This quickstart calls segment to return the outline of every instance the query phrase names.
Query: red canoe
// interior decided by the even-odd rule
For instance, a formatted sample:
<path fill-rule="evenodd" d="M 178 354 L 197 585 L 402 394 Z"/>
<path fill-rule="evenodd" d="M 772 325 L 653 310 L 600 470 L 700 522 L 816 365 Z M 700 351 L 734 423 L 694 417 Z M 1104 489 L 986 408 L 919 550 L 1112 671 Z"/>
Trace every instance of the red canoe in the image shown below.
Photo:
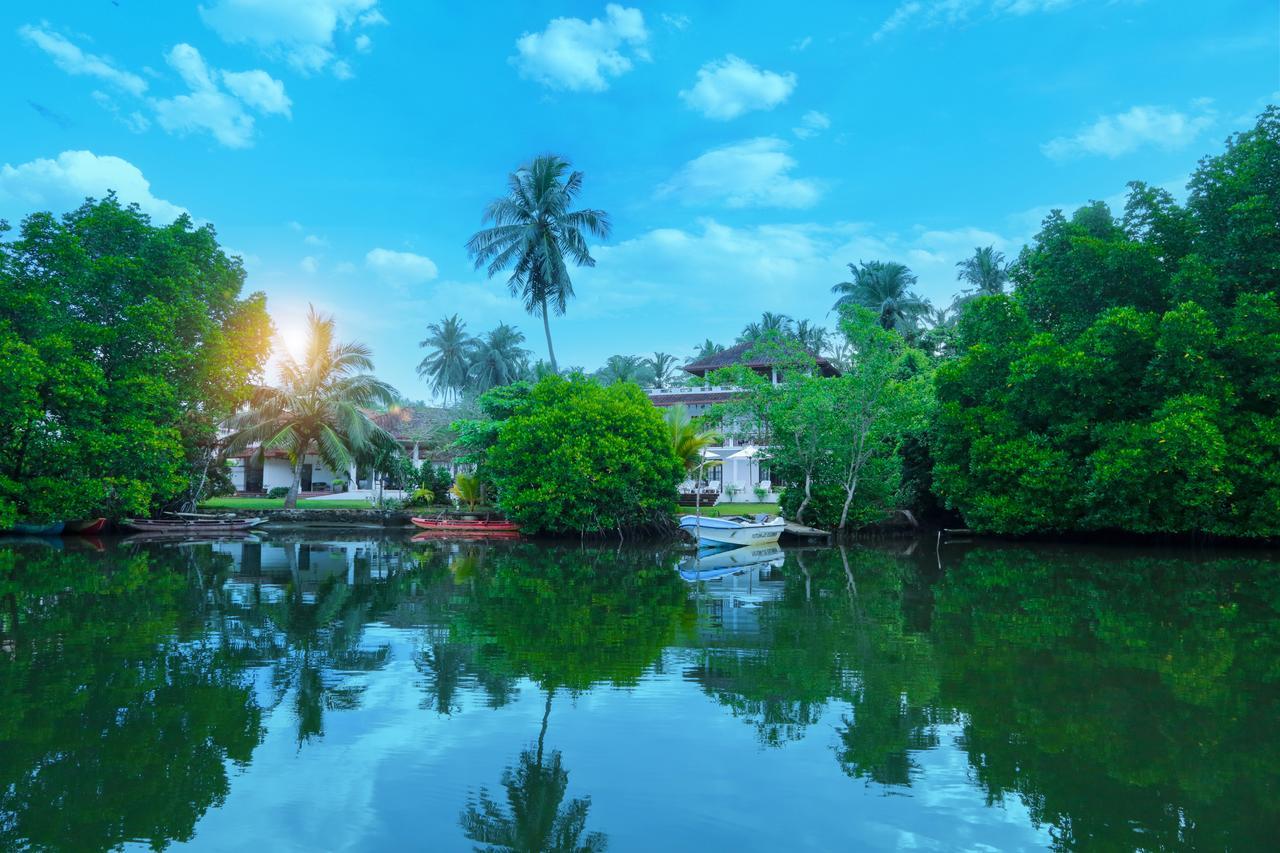
<path fill-rule="evenodd" d="M 428 531 L 443 533 L 453 533 L 473 535 L 478 534 L 488 534 L 511 535 L 520 533 L 518 525 L 509 521 L 469 520 L 442 518 L 431 519 L 412 517 L 410 522 L 418 527 Z"/>
<path fill-rule="evenodd" d="M 94 535 L 102 532 L 106 525 L 107 518 L 97 518 L 88 520 L 76 521 L 67 522 L 64 530 L 66 533 L 79 535 Z"/>

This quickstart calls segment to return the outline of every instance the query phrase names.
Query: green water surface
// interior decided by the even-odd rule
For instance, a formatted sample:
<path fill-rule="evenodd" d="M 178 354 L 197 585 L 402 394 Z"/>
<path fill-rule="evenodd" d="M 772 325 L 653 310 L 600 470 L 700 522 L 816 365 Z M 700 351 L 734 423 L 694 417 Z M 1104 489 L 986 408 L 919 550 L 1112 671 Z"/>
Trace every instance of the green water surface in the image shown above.
<path fill-rule="evenodd" d="M 893 543 L 869 546 L 761 552 L 736 575 L 691 582 L 676 571 L 689 556 L 673 548 L 492 543 L 411 543 L 407 535 L 373 539 L 272 534 L 255 541 L 0 540 L 0 849 L 397 850 L 985 850 L 1272 850 L 1280 833 L 1280 562 L 1266 553 Z"/>

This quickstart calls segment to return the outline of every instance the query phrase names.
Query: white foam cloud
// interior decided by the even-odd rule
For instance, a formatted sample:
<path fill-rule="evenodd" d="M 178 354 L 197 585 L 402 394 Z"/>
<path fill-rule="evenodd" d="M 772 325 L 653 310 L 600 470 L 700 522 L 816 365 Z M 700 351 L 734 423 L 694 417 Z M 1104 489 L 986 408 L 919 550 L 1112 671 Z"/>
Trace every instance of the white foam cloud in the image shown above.
<path fill-rule="evenodd" d="M 1215 121 L 1207 102 L 1200 101 L 1195 104 L 1196 113 L 1186 113 L 1156 106 L 1135 106 L 1122 113 L 1101 116 L 1072 135 L 1055 138 L 1041 146 L 1043 153 L 1052 159 L 1061 160 L 1084 156 L 1097 155 L 1113 158 L 1128 154 L 1145 147 L 1176 149 L 1190 144 Z"/>
<path fill-rule="evenodd" d="M 412 253 L 391 250 L 383 248 L 376 248 L 367 252 L 365 260 L 366 266 L 387 283 L 399 287 L 421 284 L 434 279 L 438 276 L 438 268 L 430 258 Z"/>
<path fill-rule="evenodd" d="M 272 56 L 281 56 L 297 69 L 305 73 L 314 73 L 336 64 L 335 35 L 353 28 L 385 24 L 387 19 L 377 9 L 377 0 L 214 0 L 207 6 L 197 7 L 202 20 L 224 40 L 232 44 L 250 43 Z"/>
<path fill-rule="evenodd" d="M 221 76 L 224 84 L 228 90 L 246 104 L 266 114 L 278 114 L 290 117 L 292 103 L 285 91 L 284 84 L 279 80 L 273 78 L 263 70 L 250 70 L 241 72 L 222 71 Z"/>
<path fill-rule="evenodd" d="M 231 148 L 246 148 L 253 144 L 255 119 L 245 109 L 246 105 L 264 113 L 290 115 L 291 102 L 285 92 L 283 83 L 260 70 L 241 72 L 217 72 L 209 68 L 197 49 L 188 44 L 177 44 L 166 54 L 166 59 L 192 91 L 187 94 L 150 101 L 158 122 L 167 132 L 182 134 L 207 131 L 220 143 Z M 217 83 L 219 77 L 230 91 L 223 90 Z"/>
<path fill-rule="evenodd" d="M 147 88 L 147 82 L 139 76 L 118 68 L 107 58 L 83 52 L 79 47 L 61 35 L 50 31 L 45 27 L 25 25 L 18 29 L 19 35 L 49 55 L 58 67 L 69 74 L 97 77 L 134 96 L 142 96 Z"/>
<path fill-rule="evenodd" d="M 1038 13 L 1057 11 L 1075 4 L 1078 0 L 907 0 L 896 7 L 873 34 L 872 39 L 878 41 L 914 22 L 925 28 L 961 24 L 975 17 L 984 16 L 991 18 L 1006 16 L 1018 17 Z"/>
<path fill-rule="evenodd" d="M 796 74 L 788 72 L 782 74 L 758 68 L 733 54 L 707 63 L 697 72 L 697 81 L 690 89 L 681 91 L 679 95 L 689 107 L 712 119 L 729 120 L 751 110 L 770 110 L 782 103 L 789 97 L 796 85 Z"/>
<path fill-rule="evenodd" d="M 167 223 L 186 213 L 186 209 L 153 195 L 149 182 L 138 168 L 128 161 L 115 156 L 101 156 L 87 150 L 69 150 L 61 153 L 54 159 L 40 158 L 15 166 L 7 164 L 0 168 L 0 200 L 17 215 L 25 214 L 35 207 L 66 209 L 78 206 L 86 196 L 101 198 L 113 189 L 123 203 L 135 203 L 158 223 Z"/>
<path fill-rule="evenodd" d="M 831 121 L 828 115 L 819 111 L 811 110 L 802 117 L 800 125 L 792 129 L 797 138 L 805 139 L 810 138 L 827 129 L 831 126 Z"/>
<path fill-rule="evenodd" d="M 679 172 L 658 189 L 659 197 L 673 196 L 688 204 L 722 203 L 731 208 L 763 207 L 804 208 L 815 204 L 822 195 L 822 186 L 815 180 L 789 176 L 798 163 L 787 153 L 788 143 L 774 137 L 762 137 L 712 149 L 685 164 Z"/>
<path fill-rule="evenodd" d="M 522 75 L 557 90 L 601 92 L 608 88 L 610 78 L 615 78 L 632 69 L 634 59 L 649 60 L 645 46 L 649 36 L 640 10 L 609 3 L 604 19 L 554 18 L 542 32 L 524 33 L 516 42 L 517 55 L 510 59 Z"/>

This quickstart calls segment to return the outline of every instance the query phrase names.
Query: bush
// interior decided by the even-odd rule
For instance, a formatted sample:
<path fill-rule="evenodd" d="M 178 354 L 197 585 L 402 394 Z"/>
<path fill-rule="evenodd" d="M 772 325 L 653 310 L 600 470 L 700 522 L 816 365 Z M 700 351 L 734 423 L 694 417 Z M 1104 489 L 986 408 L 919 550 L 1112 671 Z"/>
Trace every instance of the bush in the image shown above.
<path fill-rule="evenodd" d="M 270 489 L 267 494 L 267 497 L 271 499 L 283 499 L 288 495 L 289 489 L 288 487 L 281 487 L 277 486 Z"/>
<path fill-rule="evenodd" d="M 435 495 L 430 489 L 420 488 L 416 488 L 409 497 L 406 503 L 410 506 L 429 506 L 435 501 Z"/>
<path fill-rule="evenodd" d="M 504 512 L 530 532 L 603 532 L 655 523 L 670 512 L 683 469 L 672 450 L 668 429 L 661 414 L 638 387 L 628 382 L 603 387 L 583 377 L 548 376 L 538 382 L 499 427 L 496 444 L 486 454 L 486 468 L 497 490 L 497 502 Z"/>

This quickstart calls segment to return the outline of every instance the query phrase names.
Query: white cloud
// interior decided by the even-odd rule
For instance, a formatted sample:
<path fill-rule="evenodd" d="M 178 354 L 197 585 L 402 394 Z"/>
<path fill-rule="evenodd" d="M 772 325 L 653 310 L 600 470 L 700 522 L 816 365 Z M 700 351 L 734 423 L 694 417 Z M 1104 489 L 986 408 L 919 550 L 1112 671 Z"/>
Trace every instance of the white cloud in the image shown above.
<path fill-rule="evenodd" d="M 314 274 L 319 271 L 319 262 L 317 258 L 313 256 L 306 256 L 300 261 L 299 266 L 305 273 Z"/>
<path fill-rule="evenodd" d="M 805 139 L 810 138 L 827 129 L 832 125 L 829 116 L 819 111 L 812 110 L 804 114 L 798 127 L 793 128 L 793 132 L 798 138 Z"/>
<path fill-rule="evenodd" d="M 690 25 L 691 20 L 689 16 L 685 14 L 676 14 L 662 13 L 661 19 L 665 25 L 674 30 L 680 31 L 684 30 Z"/>
<path fill-rule="evenodd" d="M 978 15 L 984 15 L 991 18 L 1005 16 L 1019 17 L 1037 13 L 1056 11 L 1075 4 L 1078 0 L 907 0 L 896 7 L 871 37 L 878 41 L 913 22 L 926 27 L 961 24 Z"/>
<path fill-rule="evenodd" d="M 253 144 L 255 120 L 245 109 L 246 104 L 264 113 L 289 115 L 291 103 L 285 92 L 283 83 L 260 70 L 241 72 L 215 72 L 209 68 L 197 49 L 188 44 L 177 44 L 166 54 L 166 60 L 178 73 L 191 90 L 188 94 L 150 101 L 158 122 L 167 132 L 183 134 L 202 131 L 209 132 L 222 144 L 231 148 L 245 148 Z M 231 92 L 225 91 L 216 84 L 219 76 Z"/>
<path fill-rule="evenodd" d="M 15 166 L 7 164 L 0 168 L 0 201 L 12 201 L 21 204 L 23 214 L 35 205 L 58 209 L 78 206 L 86 196 L 103 197 L 112 189 L 123 203 L 135 203 L 157 222 L 169 223 L 187 210 L 153 195 L 150 184 L 137 167 L 122 158 L 111 156 L 99 156 L 88 150 L 67 150 L 54 159 L 37 159 Z"/>
<path fill-rule="evenodd" d="M 220 72 L 223 82 L 230 91 L 248 105 L 266 114 L 291 115 L 291 101 L 285 92 L 284 84 L 279 80 L 273 78 L 263 70 L 251 70 L 240 72 Z"/>
<path fill-rule="evenodd" d="M 1043 154 L 1053 159 L 1061 160 L 1090 155 L 1099 155 L 1115 158 L 1149 146 L 1167 149 L 1181 148 L 1192 142 L 1214 122 L 1214 117 L 1203 101 L 1196 104 L 1200 114 L 1190 114 L 1154 106 L 1135 106 L 1124 112 L 1100 117 L 1071 136 L 1058 137 L 1042 145 Z"/>
<path fill-rule="evenodd" d="M 375 248 L 368 252 L 365 259 L 366 265 L 384 281 L 398 287 L 421 284 L 436 278 L 438 274 L 438 269 L 435 263 L 427 257 L 407 252 L 396 251 L 383 248 Z"/>
<path fill-rule="evenodd" d="M 762 137 L 712 149 L 687 163 L 674 177 L 659 188 L 658 196 L 674 196 L 689 204 L 723 203 L 732 208 L 765 207 L 805 208 L 816 203 L 822 194 L 822 186 L 815 180 L 789 177 L 797 162 L 787 153 L 788 143 L 774 137 Z"/>
<path fill-rule="evenodd" d="M 804 52 L 812 43 L 814 39 L 810 36 L 806 36 L 795 41 L 791 46 L 791 50 L 798 52 Z"/>
<path fill-rule="evenodd" d="M 25 25 L 18 29 L 19 35 L 39 48 L 51 57 L 58 67 L 69 74 L 97 77 L 135 96 L 141 96 L 147 90 L 147 83 L 141 77 L 118 68 L 107 58 L 85 53 L 77 46 L 61 35 L 40 27 Z"/>
<path fill-rule="evenodd" d="M 709 118 L 727 121 L 751 110 L 770 110 L 782 103 L 789 97 L 796 85 L 796 75 L 790 72 L 782 74 L 757 68 L 739 57 L 728 55 L 724 59 L 708 62 L 698 72 L 698 80 L 692 88 L 678 93 L 687 105 Z"/>
<path fill-rule="evenodd" d="M 310 246 L 319 247 L 324 247 L 328 246 L 328 241 L 320 236 L 313 234 L 309 234 L 304 237 L 304 243 Z"/>
<path fill-rule="evenodd" d="M 371 38 L 366 34 L 360 34 L 355 39 L 354 44 L 357 50 L 362 53 L 368 52 L 372 46 Z"/>
<path fill-rule="evenodd" d="M 303 73 L 317 73 L 333 63 L 336 55 L 335 34 L 357 27 L 385 24 L 386 20 L 377 9 L 377 0 L 212 0 L 209 6 L 199 6 L 200 17 L 224 40 L 232 44 L 251 43 L 271 55 L 281 56 Z"/>
<path fill-rule="evenodd" d="M 590 22 L 577 18 L 554 18 L 541 33 L 524 33 L 516 42 L 517 54 L 510 60 L 523 76 L 557 90 L 601 92 L 608 88 L 610 78 L 615 78 L 632 69 L 632 58 L 648 61 L 649 57 L 645 47 L 649 35 L 640 10 L 609 3 L 604 20 L 593 18 Z"/>

